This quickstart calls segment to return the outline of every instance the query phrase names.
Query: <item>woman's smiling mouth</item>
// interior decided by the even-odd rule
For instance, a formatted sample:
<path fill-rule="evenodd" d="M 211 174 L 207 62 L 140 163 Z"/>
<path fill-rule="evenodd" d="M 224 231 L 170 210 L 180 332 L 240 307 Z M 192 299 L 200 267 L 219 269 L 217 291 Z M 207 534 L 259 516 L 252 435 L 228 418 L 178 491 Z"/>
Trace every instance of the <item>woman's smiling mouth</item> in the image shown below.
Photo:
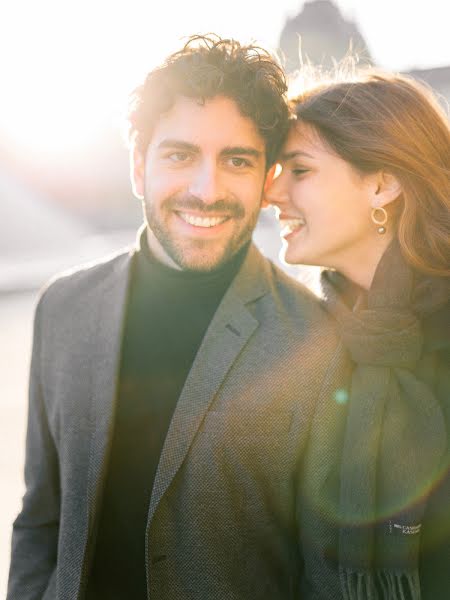
<path fill-rule="evenodd" d="M 279 218 L 281 229 L 281 236 L 285 237 L 293 233 L 300 231 L 306 224 L 305 218 L 300 217 L 292 218 L 285 217 Z"/>

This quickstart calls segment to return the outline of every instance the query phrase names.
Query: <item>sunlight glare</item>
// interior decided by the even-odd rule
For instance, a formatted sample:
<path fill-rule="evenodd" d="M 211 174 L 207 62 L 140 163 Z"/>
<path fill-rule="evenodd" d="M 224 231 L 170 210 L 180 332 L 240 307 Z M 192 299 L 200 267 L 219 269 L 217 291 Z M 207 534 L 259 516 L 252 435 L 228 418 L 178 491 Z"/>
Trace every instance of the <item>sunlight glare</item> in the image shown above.
<path fill-rule="evenodd" d="M 52 155 L 80 149 L 94 139 L 98 133 L 112 125 L 120 129 L 120 121 L 128 94 L 139 81 L 143 73 L 157 64 L 165 56 L 168 41 L 162 30 L 157 35 L 150 27 L 145 40 L 146 52 L 141 54 L 137 58 L 130 39 L 136 40 L 136 23 L 128 25 L 125 5 L 114 8 L 102 2 L 82 5 L 59 4 L 53 0 L 45 0 L 37 5 L 26 5 L 20 1 L 9 6 L 10 25 L 1 44 L 9 48 L 9 59 L 4 72 L 5 80 L 13 83 L 2 93 L 0 113 L 0 128 L 8 139 L 20 148 L 37 155 L 47 154 Z M 20 22 L 21 40 L 17 39 L 17 29 L 11 25 Z M 99 25 L 107 17 L 106 29 L 99 30 Z M 28 14 L 25 22 L 22 15 L 25 9 Z M 139 27 L 146 28 L 142 22 Z"/>

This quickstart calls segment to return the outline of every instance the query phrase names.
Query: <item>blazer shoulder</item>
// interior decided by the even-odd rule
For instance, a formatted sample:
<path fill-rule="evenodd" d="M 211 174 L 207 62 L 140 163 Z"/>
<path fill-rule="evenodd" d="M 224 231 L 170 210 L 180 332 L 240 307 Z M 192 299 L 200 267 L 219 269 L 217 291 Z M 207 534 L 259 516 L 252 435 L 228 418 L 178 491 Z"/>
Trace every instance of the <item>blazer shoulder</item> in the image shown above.
<path fill-rule="evenodd" d="M 59 305 L 63 307 L 74 303 L 88 297 L 106 282 L 111 275 L 127 269 L 133 253 L 133 245 L 119 250 L 96 260 L 85 263 L 64 271 L 51 278 L 40 291 L 38 299 L 38 306 L 45 306 L 54 308 Z"/>
<path fill-rule="evenodd" d="M 302 283 L 287 274 L 267 260 L 264 267 L 265 271 L 266 291 L 265 295 L 259 298 L 255 304 L 249 308 L 259 323 L 257 341 L 266 349 L 270 349 L 271 359 L 286 368 L 287 378 L 299 378 L 304 382 L 308 381 L 309 389 L 315 389 L 318 395 L 326 379 L 338 371 L 341 343 L 335 320 L 330 316 L 320 299 Z"/>
<path fill-rule="evenodd" d="M 337 351 L 339 344 L 339 336 L 335 321 L 329 314 L 321 300 L 309 289 L 303 284 L 287 274 L 266 258 L 260 266 L 263 270 L 264 287 L 265 293 L 257 299 L 249 309 L 260 324 L 260 334 L 266 336 L 272 346 L 280 345 L 294 347 L 306 347 L 320 349 L 322 354 L 321 360 L 325 361 Z"/>
<path fill-rule="evenodd" d="M 329 315 L 321 298 L 302 282 L 287 274 L 280 268 L 275 265 L 271 262 L 267 261 L 269 272 L 269 277 L 270 293 L 277 305 L 277 310 L 282 306 L 286 312 L 290 314 L 294 317 L 297 316 L 303 319 L 318 319 L 329 325 L 330 327 L 334 327 L 334 321 Z"/>

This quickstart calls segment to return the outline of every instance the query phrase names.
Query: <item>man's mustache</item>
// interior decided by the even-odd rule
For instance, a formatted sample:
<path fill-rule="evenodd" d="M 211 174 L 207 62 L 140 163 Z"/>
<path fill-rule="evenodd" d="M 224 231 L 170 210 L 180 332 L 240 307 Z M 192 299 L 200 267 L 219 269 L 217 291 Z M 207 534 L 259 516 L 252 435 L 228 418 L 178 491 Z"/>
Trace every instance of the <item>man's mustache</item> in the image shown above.
<path fill-rule="evenodd" d="M 234 201 L 225 199 L 221 199 L 212 204 L 206 204 L 198 197 L 191 195 L 185 195 L 181 196 L 177 195 L 166 199 L 163 204 L 164 209 L 181 212 L 191 210 L 201 212 L 206 214 L 211 213 L 219 213 L 226 216 L 239 219 L 245 217 L 245 211 L 241 203 Z"/>

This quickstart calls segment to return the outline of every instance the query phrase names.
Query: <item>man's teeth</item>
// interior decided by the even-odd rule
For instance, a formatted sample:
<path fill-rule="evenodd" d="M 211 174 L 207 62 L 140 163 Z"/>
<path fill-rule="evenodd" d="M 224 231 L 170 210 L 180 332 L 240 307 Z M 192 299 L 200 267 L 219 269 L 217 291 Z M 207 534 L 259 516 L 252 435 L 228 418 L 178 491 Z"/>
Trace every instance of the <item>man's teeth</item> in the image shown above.
<path fill-rule="evenodd" d="M 280 224 L 282 228 L 282 232 L 285 234 L 294 232 L 295 231 L 306 224 L 306 223 L 305 219 L 301 218 L 297 218 L 295 219 L 284 219 L 280 220 Z"/>
<path fill-rule="evenodd" d="M 228 217 L 202 217 L 196 216 L 186 213 L 179 212 L 179 215 L 185 222 L 191 225 L 199 227 L 203 227 L 207 228 L 216 226 L 222 223 L 228 219 Z"/>

